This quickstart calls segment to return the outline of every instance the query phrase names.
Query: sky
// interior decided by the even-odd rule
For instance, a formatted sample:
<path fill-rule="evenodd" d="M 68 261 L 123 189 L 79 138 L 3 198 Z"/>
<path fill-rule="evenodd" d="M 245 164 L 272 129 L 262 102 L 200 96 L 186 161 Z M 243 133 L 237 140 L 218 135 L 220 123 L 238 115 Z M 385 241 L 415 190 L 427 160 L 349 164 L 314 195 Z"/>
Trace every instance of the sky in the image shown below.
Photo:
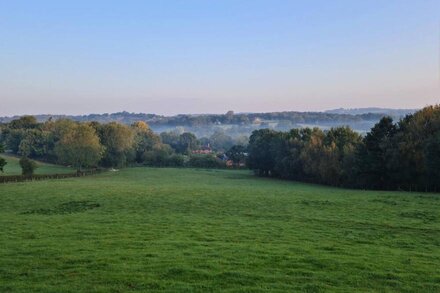
<path fill-rule="evenodd" d="M 171 115 L 181 113 L 223 113 L 229 110 L 237 112 L 302 111 L 318 111 L 340 107 L 349 108 L 367 107 L 416 108 L 440 102 L 440 1 L 421 0 L 343 1 L 215 0 L 107 1 L 41 1 L 0 0 L 0 116 L 31 114 L 72 114 L 105 113 L 124 111 Z"/>

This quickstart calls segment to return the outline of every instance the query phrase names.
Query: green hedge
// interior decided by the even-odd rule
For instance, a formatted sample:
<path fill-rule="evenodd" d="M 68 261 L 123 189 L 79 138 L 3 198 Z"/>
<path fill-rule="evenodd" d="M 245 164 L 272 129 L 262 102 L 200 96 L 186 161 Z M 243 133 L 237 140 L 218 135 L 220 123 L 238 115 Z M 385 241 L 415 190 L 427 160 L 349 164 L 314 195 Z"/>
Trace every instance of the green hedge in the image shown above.
<path fill-rule="evenodd" d="M 93 175 L 102 172 L 101 170 L 94 170 L 92 171 L 88 171 L 71 173 L 59 174 L 35 174 L 31 176 L 17 175 L 12 175 L 0 176 L 0 183 L 16 182 L 31 181 L 37 180 L 54 179 L 62 179 L 76 177 L 80 177 L 84 176 Z"/>

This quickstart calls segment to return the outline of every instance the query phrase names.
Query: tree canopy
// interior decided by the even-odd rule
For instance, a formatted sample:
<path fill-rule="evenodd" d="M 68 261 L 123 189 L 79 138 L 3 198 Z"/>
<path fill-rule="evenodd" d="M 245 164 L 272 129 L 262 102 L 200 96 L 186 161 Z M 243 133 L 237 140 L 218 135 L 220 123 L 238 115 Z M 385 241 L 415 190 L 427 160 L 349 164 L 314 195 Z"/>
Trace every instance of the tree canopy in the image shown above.
<path fill-rule="evenodd" d="M 363 136 L 348 127 L 334 127 L 327 130 L 316 128 L 295 128 L 288 131 L 277 131 L 273 129 L 260 129 L 253 131 L 249 139 L 242 137 L 238 140 L 231 137 L 223 130 L 215 131 L 213 135 L 198 139 L 195 135 L 182 129 L 172 132 L 154 133 L 145 121 L 136 121 L 128 125 L 113 122 L 104 124 L 95 121 L 89 122 L 75 122 L 69 119 L 49 120 L 45 122 L 38 122 L 33 116 L 24 116 L 4 124 L 0 124 L 0 142 L 8 152 L 27 158 L 72 165 L 79 169 L 99 166 L 108 167 L 121 167 L 129 165 L 172 166 L 211 166 L 224 167 L 224 158 L 228 157 L 237 165 L 246 160 L 247 165 L 259 175 L 356 188 L 415 190 L 434 191 L 440 190 L 440 106 L 428 106 L 395 122 L 391 117 L 383 117 Z M 229 111 L 222 119 L 231 120 L 239 119 L 240 115 Z M 0 158 L 0 171 L 7 162 Z M 192 117 L 183 115 L 180 119 L 192 121 Z M 203 119 L 220 118 L 215 116 L 204 116 Z M 277 118 L 283 117 L 283 113 L 277 113 Z M 212 123 L 222 122 L 213 119 Z M 246 117 L 258 118 L 248 114 Z"/>
<path fill-rule="evenodd" d="M 91 167 L 96 166 L 102 157 L 104 148 L 101 144 L 94 128 L 86 124 L 72 124 L 69 129 L 62 133 L 60 140 L 56 143 L 55 152 L 57 155 L 60 162 L 73 165 L 75 167 L 79 170 L 85 167 Z"/>
<path fill-rule="evenodd" d="M 4 170 L 4 168 L 7 164 L 6 160 L 4 158 L 0 157 L 0 170 L 3 174 Z M 0 154 L 4 152 L 4 148 L 3 144 L 0 143 Z"/>
<path fill-rule="evenodd" d="M 279 132 L 266 129 L 254 131 L 250 138 L 248 150 L 249 150 L 248 165 L 260 175 L 280 177 L 339 186 L 347 186 L 360 188 L 383 189 L 428 190 L 440 190 L 440 106 L 430 106 L 405 117 L 395 124 L 390 117 L 383 117 L 363 138 L 348 127 L 339 127 L 324 131 L 317 129 L 293 129 L 288 132 Z"/>

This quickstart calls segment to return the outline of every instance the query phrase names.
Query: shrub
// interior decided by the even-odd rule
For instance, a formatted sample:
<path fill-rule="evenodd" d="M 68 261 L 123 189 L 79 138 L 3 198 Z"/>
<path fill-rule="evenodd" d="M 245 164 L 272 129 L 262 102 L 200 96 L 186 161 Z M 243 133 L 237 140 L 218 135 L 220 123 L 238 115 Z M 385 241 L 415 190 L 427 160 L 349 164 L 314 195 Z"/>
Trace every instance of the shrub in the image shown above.
<path fill-rule="evenodd" d="M 180 167 L 184 166 L 184 156 L 179 154 L 172 154 L 174 155 L 169 156 L 167 162 L 167 166 L 172 167 Z"/>
<path fill-rule="evenodd" d="M 7 164 L 6 160 L 4 158 L 0 157 L 0 170 L 3 174 L 4 170 L 5 169 L 3 169 L 6 164 Z M 2 144 L 0 142 L 0 153 L 4 152 L 4 148 Z"/>
<path fill-rule="evenodd" d="M 31 160 L 30 159 L 26 157 L 22 157 L 19 162 L 20 165 L 22 169 L 22 175 L 27 176 L 32 176 L 36 168 L 38 167 L 35 161 Z"/>
<path fill-rule="evenodd" d="M 227 165 L 224 162 L 214 156 L 210 155 L 192 155 L 189 160 L 188 165 L 188 166 L 192 167 L 205 168 L 223 168 Z"/>
<path fill-rule="evenodd" d="M 0 158 L 0 170 L 3 174 L 4 170 L 4 167 L 7 163 L 5 159 L 1 157 Z"/>

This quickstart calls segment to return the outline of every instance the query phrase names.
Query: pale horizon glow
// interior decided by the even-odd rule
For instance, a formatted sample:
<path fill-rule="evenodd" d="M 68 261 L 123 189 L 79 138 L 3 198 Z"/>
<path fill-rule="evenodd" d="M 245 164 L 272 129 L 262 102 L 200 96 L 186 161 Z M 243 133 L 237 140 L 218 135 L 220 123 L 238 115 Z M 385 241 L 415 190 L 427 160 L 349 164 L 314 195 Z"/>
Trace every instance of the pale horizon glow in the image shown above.
<path fill-rule="evenodd" d="M 62 1 L 5 1 L 0 4 L 0 116 L 47 114 L 80 115 L 94 113 L 130 112 L 169 115 L 185 113 L 224 113 L 229 110 L 237 112 L 320 111 L 338 108 L 382 107 L 387 108 L 419 108 L 440 102 L 440 2 L 432 0 L 422 1 L 292 1 L 177 1 L 81 1 L 66 3 Z"/>

